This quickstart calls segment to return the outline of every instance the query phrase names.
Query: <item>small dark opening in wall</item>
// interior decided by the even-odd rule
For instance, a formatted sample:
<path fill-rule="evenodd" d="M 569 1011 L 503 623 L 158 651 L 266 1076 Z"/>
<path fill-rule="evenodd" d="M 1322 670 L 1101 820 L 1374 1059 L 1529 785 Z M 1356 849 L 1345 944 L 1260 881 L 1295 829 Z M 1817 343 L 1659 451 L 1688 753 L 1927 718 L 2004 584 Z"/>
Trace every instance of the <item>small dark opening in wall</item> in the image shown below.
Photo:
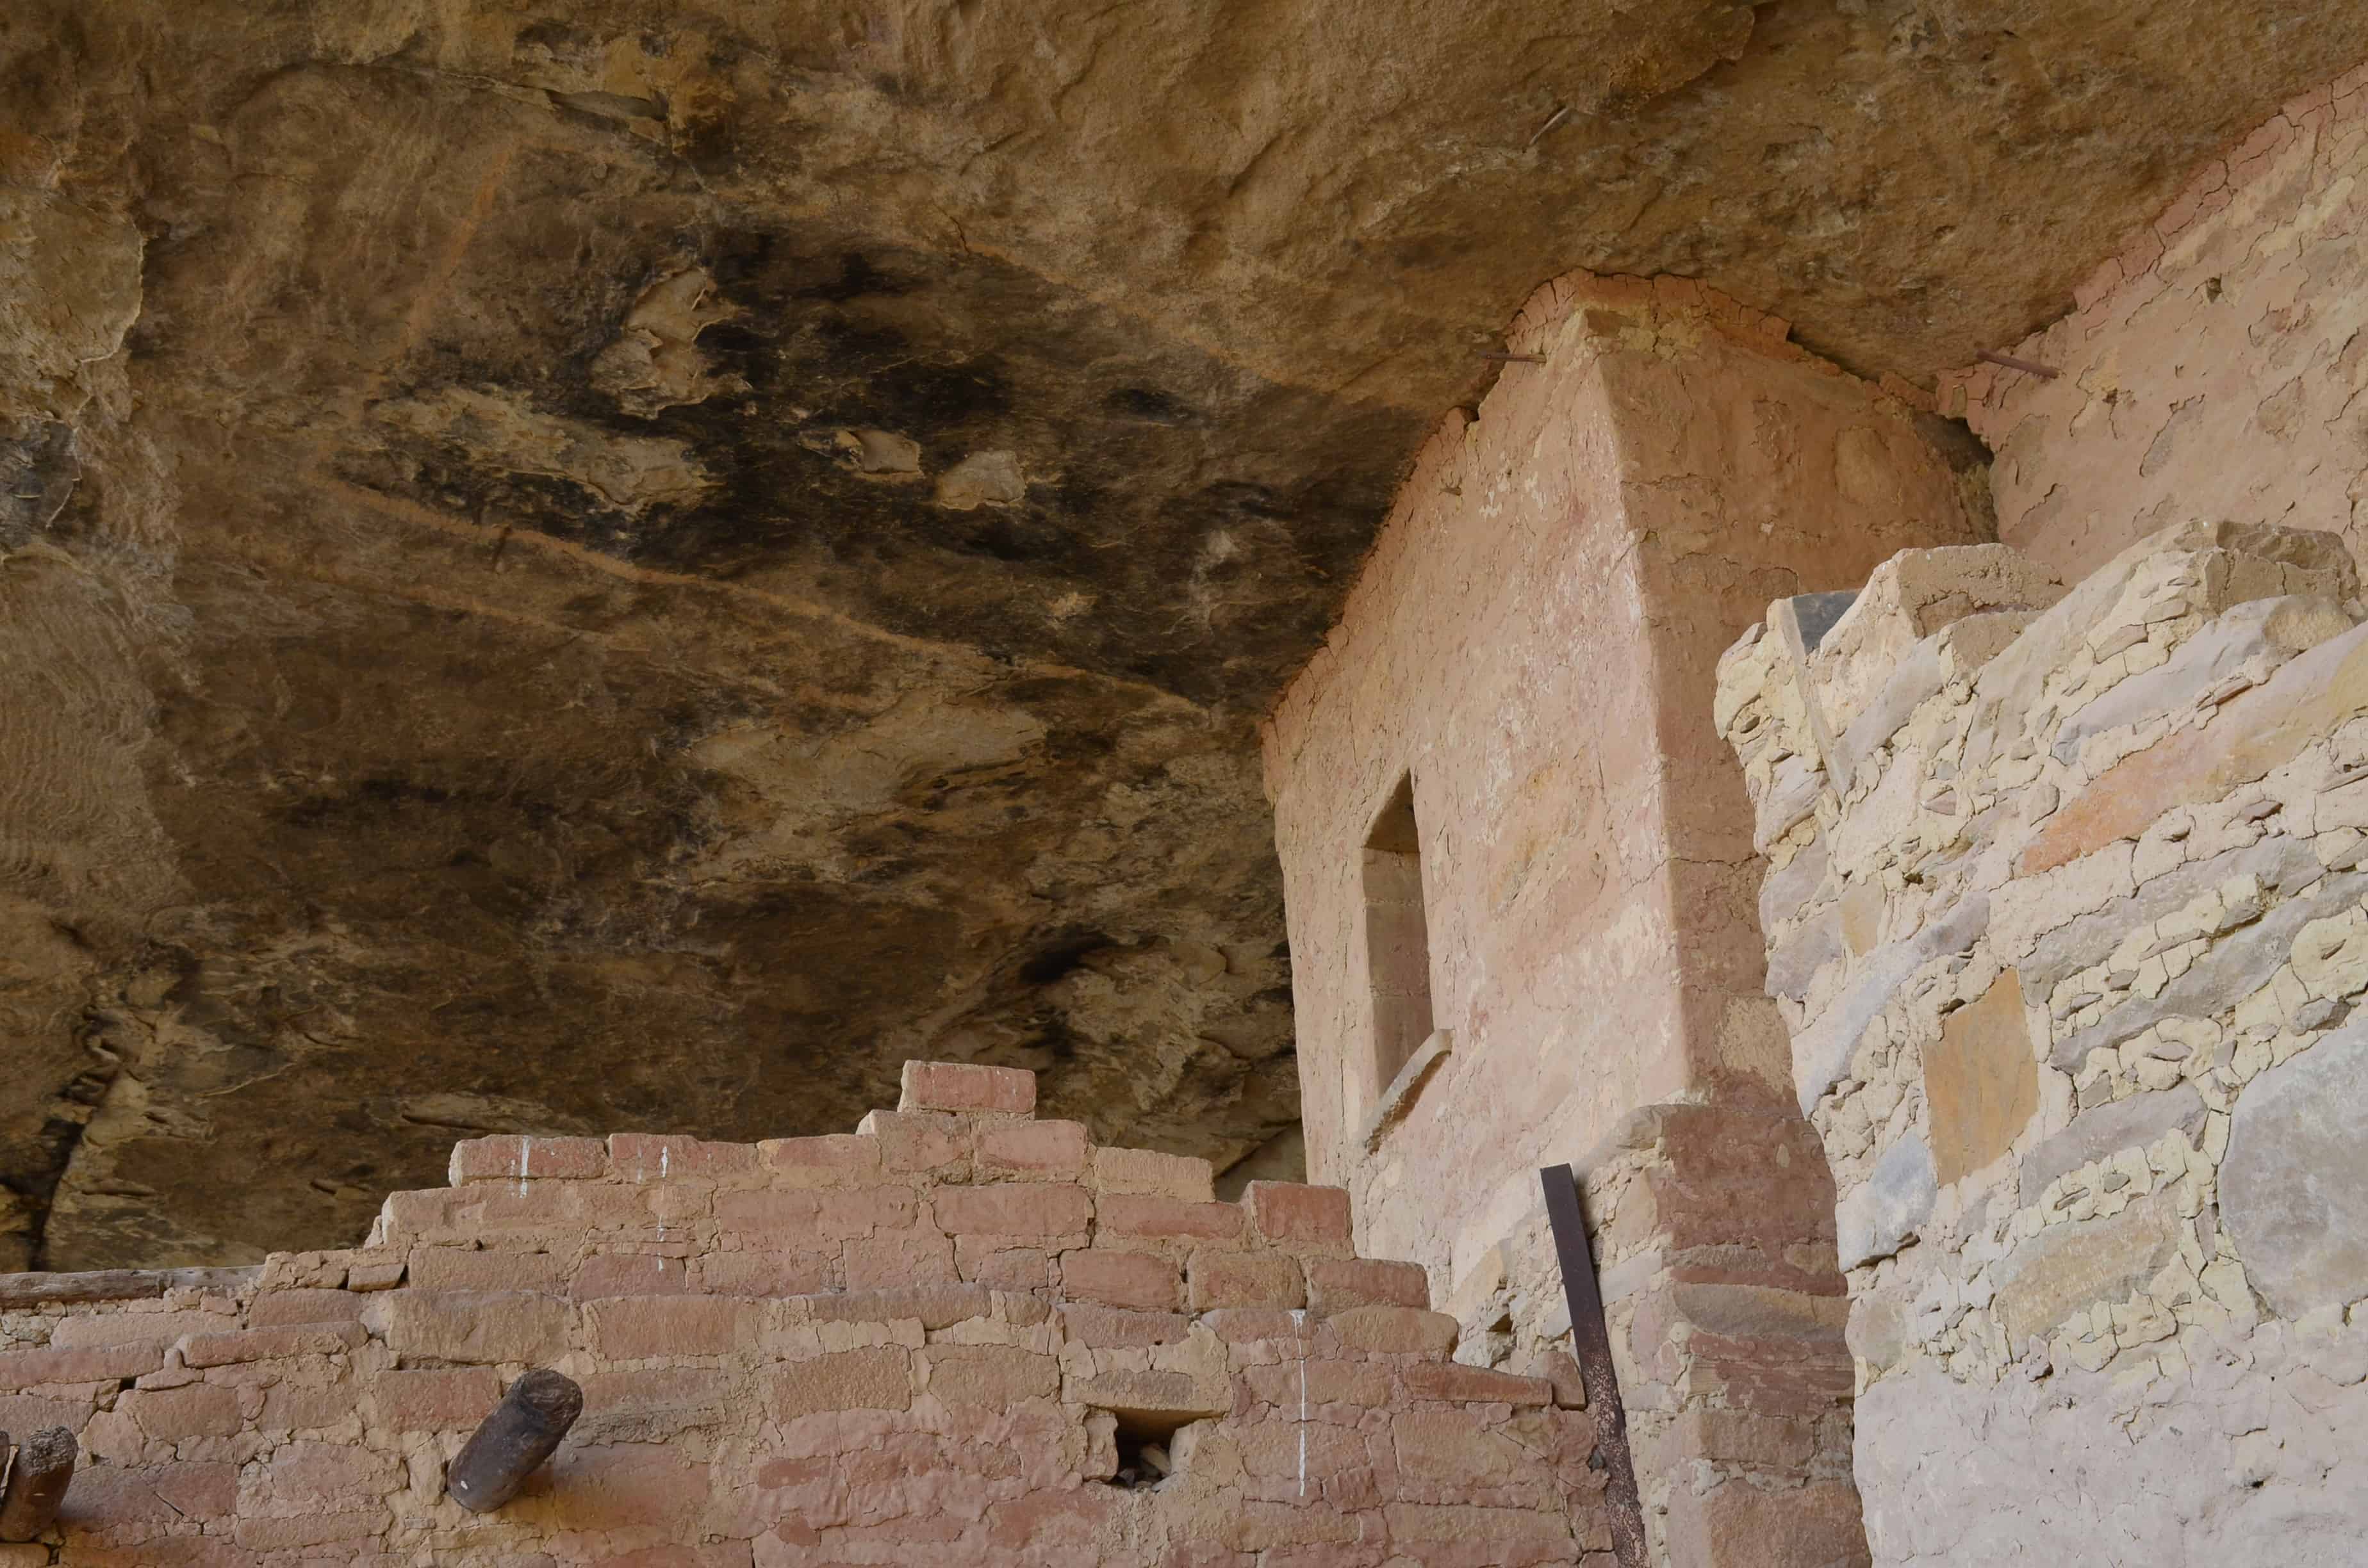
<path fill-rule="evenodd" d="M 1195 1417 L 1157 1412 L 1112 1411 L 1117 1422 L 1115 1436 L 1118 1466 L 1106 1484 L 1127 1489 L 1154 1488 L 1177 1471 L 1173 1445 L 1178 1433 Z"/>
<path fill-rule="evenodd" d="M 1430 965 L 1419 831 L 1410 773 L 1403 778 L 1372 824 L 1363 848 L 1361 871 L 1372 1024 L 1372 1094 L 1381 1094 L 1433 1030 Z"/>

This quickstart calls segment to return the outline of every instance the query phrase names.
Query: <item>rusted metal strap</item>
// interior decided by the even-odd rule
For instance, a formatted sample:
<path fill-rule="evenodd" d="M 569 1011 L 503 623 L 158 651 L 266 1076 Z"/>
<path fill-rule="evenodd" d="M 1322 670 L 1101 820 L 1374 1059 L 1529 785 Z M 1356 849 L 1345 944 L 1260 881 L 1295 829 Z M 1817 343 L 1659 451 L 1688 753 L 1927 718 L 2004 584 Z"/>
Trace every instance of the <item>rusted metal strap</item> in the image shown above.
<path fill-rule="evenodd" d="M 1593 1256 L 1580 1205 L 1579 1187 L 1571 1165 L 1542 1168 L 1540 1175 L 1568 1305 L 1573 1347 L 1597 1435 L 1597 1450 L 1608 1473 L 1605 1499 L 1616 1557 L 1623 1568 L 1645 1568 L 1645 1544 L 1640 1498 Z"/>

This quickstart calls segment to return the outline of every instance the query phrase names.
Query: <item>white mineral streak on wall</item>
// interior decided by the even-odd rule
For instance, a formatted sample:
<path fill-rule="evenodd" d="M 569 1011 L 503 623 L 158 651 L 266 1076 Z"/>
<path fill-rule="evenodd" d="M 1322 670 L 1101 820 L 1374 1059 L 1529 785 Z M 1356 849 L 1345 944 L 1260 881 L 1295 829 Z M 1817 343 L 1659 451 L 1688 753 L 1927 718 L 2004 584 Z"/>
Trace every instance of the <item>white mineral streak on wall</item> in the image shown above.
<path fill-rule="evenodd" d="M 2356 1563 L 2368 1517 L 2368 635 L 2354 563 L 2337 535 L 2255 525 L 2184 525 L 2139 542 L 2066 594 L 2007 546 L 1903 552 L 1818 641 L 1816 606 L 1784 600 L 1721 662 L 1717 720 L 1745 766 L 1763 851 L 1770 984 L 1792 1028 L 1796 1088 L 1832 1162 L 1858 1385 L 1856 1469 L 1876 1562 Z"/>

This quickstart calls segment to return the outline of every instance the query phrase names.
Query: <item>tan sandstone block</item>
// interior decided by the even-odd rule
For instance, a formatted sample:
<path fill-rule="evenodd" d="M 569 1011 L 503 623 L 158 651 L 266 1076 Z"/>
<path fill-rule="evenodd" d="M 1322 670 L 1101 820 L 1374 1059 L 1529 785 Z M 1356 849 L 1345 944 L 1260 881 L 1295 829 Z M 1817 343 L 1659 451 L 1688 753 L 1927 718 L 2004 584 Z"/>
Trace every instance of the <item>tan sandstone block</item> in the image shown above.
<path fill-rule="evenodd" d="M 882 1346 L 825 1355 L 785 1365 L 768 1381 L 768 1404 L 774 1420 L 786 1421 L 814 1414 L 858 1409 L 901 1410 L 909 1409 L 914 1390 L 910 1351 L 897 1346 Z"/>
<path fill-rule="evenodd" d="M 1269 1308 L 1291 1311 L 1306 1305 L 1305 1281 L 1298 1258 L 1285 1253 L 1249 1254 L 1205 1247 L 1193 1252 L 1189 1262 L 1190 1305 L 1195 1312 L 1229 1308 Z"/>
<path fill-rule="evenodd" d="M 1033 1072 L 973 1064 L 907 1061 L 903 1067 L 899 1111 L 934 1110 L 1030 1116 L 1036 1101 L 1036 1078 Z"/>
<path fill-rule="evenodd" d="M 436 1291 L 404 1289 L 381 1294 L 371 1311 L 381 1315 L 387 1345 L 404 1358 L 477 1363 L 548 1363 L 566 1351 L 571 1313 L 566 1303 L 543 1296 L 518 1293 Z"/>
<path fill-rule="evenodd" d="M 1125 1308 L 1163 1311 L 1175 1309 L 1182 1301 L 1182 1284 L 1177 1266 L 1169 1259 L 1144 1253 L 1090 1247 L 1063 1254 L 1059 1262 L 1063 1294 L 1067 1300 Z"/>
<path fill-rule="evenodd" d="M 1202 1158 L 1175 1155 L 1137 1149 L 1106 1148 L 1095 1150 L 1090 1182 L 1102 1193 L 1144 1195 L 1170 1198 L 1193 1204 L 1213 1201 L 1213 1170 L 1210 1161 Z"/>
<path fill-rule="evenodd" d="M 1027 1400 L 1051 1398 L 1060 1388 L 1060 1365 L 1053 1357 L 1009 1346 L 933 1346 L 917 1354 L 925 1391 L 946 1403 L 981 1405 L 999 1410 Z"/>
<path fill-rule="evenodd" d="M 2006 970 L 1980 999 L 1950 1014 L 1943 1021 L 1941 1039 L 1925 1049 L 1923 1073 L 1938 1184 L 1944 1187 L 2003 1156 L 2038 1108 L 2036 1059 L 2024 1013 L 2024 1000 L 2018 971 Z"/>

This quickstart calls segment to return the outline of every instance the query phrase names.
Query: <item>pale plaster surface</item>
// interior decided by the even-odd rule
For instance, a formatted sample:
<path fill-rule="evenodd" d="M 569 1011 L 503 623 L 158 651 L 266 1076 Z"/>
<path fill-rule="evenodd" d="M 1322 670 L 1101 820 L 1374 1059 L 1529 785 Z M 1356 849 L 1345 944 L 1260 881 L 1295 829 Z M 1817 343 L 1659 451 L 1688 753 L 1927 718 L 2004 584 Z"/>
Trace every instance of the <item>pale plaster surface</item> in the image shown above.
<path fill-rule="evenodd" d="M 2012 356 L 2062 370 L 2055 381 L 1985 364 L 1941 379 L 1943 410 L 1962 413 L 1998 453 L 1992 472 L 1999 536 L 2071 579 L 2087 574 L 2146 533 L 2194 517 L 2336 530 L 2359 552 L 2368 540 L 2368 252 L 2361 244 L 2368 200 L 2368 65 L 2308 92 L 2195 172 L 2185 190 L 2103 263 L 2078 293 L 2078 309 L 2010 348 Z"/>

